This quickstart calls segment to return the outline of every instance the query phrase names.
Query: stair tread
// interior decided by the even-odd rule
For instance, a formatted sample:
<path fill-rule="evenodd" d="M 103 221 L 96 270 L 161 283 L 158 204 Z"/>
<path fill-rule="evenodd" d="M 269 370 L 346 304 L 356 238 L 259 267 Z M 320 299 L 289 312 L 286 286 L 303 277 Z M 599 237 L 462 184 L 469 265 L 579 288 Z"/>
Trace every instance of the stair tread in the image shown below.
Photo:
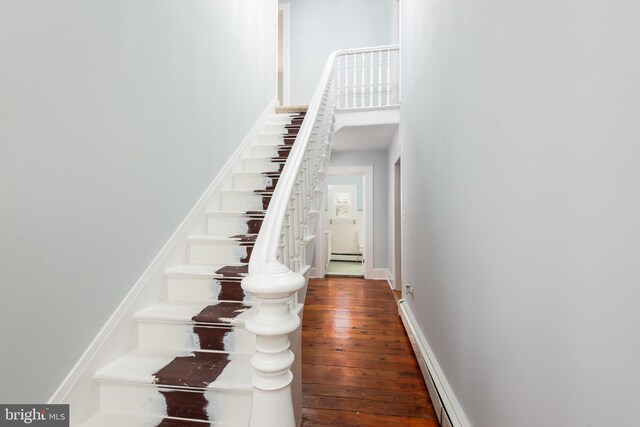
<path fill-rule="evenodd" d="M 257 234 L 244 234 L 231 236 L 203 234 L 204 235 L 193 235 L 188 237 L 189 241 L 197 242 L 224 243 L 253 243 L 257 237 Z"/>
<path fill-rule="evenodd" d="M 101 411 L 81 425 L 81 427 L 157 427 L 164 420 L 169 420 L 163 424 L 163 426 L 184 427 L 208 427 L 212 426 L 221 427 L 238 427 L 242 424 L 237 424 L 221 423 L 217 422 L 213 424 L 209 421 L 204 421 L 169 418 L 165 418 L 158 416 L 148 416 L 136 414 L 132 414 L 109 412 L 103 412 Z"/>
<path fill-rule="evenodd" d="M 233 175 L 239 177 L 272 177 L 276 178 L 281 176 L 281 172 L 234 172 Z"/>
<path fill-rule="evenodd" d="M 238 353 L 209 352 L 169 349 L 139 348 L 124 355 L 105 367 L 97 371 L 95 378 L 99 381 L 124 382 L 182 389 L 205 390 L 225 390 L 252 391 L 251 378 L 254 372 L 250 362 L 251 355 Z M 176 360 L 180 361 L 179 372 L 163 374 L 161 381 L 155 374 Z M 202 381 L 201 374 L 210 372 L 222 368 L 222 370 L 213 382 Z"/>
<path fill-rule="evenodd" d="M 292 146 L 285 144 L 283 138 L 279 138 L 276 140 L 269 140 L 256 142 L 252 144 L 252 147 L 272 147 L 274 148 L 279 147 L 283 148 L 290 147 Z M 281 136 L 283 135 L 279 135 L 277 136 Z M 287 135 L 290 136 L 292 135 Z"/>
<path fill-rule="evenodd" d="M 221 193 L 226 194 L 236 194 L 257 195 L 272 195 L 274 191 L 264 190 L 255 190 L 233 189 L 228 189 L 226 190 L 222 190 Z"/>
<path fill-rule="evenodd" d="M 286 162 L 287 158 L 283 158 L 264 156 L 252 156 L 248 157 L 245 157 L 244 160 L 247 161 L 256 161 L 275 162 Z"/>
<path fill-rule="evenodd" d="M 240 264 L 223 265 L 203 264 L 191 264 L 179 265 L 166 270 L 165 269 L 165 274 L 169 276 L 188 276 L 195 277 L 222 278 L 226 279 L 243 277 L 247 274 L 248 264 L 244 263 Z"/>
<path fill-rule="evenodd" d="M 228 326 L 243 325 L 247 319 L 255 313 L 255 305 L 247 302 L 231 301 L 165 301 L 144 309 L 136 313 L 135 317 L 137 320 L 182 322 L 218 326 Z"/>
<path fill-rule="evenodd" d="M 208 210 L 207 215 L 231 216 L 248 217 L 262 217 L 266 214 L 266 210 L 248 211 L 242 211 L 220 210 Z"/>

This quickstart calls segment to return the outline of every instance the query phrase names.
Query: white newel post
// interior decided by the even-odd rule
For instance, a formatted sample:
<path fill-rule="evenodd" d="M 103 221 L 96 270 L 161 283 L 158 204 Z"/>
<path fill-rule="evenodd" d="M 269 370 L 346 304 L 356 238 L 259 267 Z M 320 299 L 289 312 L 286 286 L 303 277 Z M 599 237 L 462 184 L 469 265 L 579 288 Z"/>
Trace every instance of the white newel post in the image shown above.
<path fill-rule="evenodd" d="M 259 304 L 258 313 L 247 321 L 246 329 L 257 336 L 256 352 L 251 361 L 256 371 L 252 381 L 254 388 L 249 427 L 295 427 L 296 424 L 292 399 L 291 384 L 293 377 L 290 369 L 295 357 L 290 348 L 289 334 L 297 330 L 300 325 L 300 318 L 290 310 L 289 302 L 294 294 L 305 286 L 305 278 L 275 260 L 265 265 L 258 273 L 245 277 L 242 282 L 242 288 L 253 295 Z"/>

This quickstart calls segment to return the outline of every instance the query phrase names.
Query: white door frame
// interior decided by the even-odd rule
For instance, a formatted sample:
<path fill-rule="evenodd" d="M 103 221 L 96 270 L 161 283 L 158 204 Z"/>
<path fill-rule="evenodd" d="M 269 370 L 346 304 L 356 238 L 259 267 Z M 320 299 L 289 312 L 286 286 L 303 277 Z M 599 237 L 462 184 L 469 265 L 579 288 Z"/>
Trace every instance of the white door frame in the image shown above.
<path fill-rule="evenodd" d="M 393 289 L 397 291 L 402 291 L 402 284 L 404 280 L 403 270 L 404 266 L 403 249 L 403 211 L 402 188 L 402 167 L 401 158 L 399 155 L 396 160 L 392 163 L 392 168 L 393 184 L 392 189 L 393 211 L 392 235 L 393 255 L 392 259 L 393 267 Z"/>
<path fill-rule="evenodd" d="M 363 177 L 364 207 L 364 238 L 365 242 L 364 249 L 364 273 L 365 279 L 373 278 L 374 258 L 373 239 L 373 166 L 328 166 L 327 175 L 355 175 Z M 322 278 L 325 276 L 324 235 L 324 202 L 318 223 L 316 236 L 320 236 L 316 239 L 315 258 L 315 272 L 314 277 Z"/>
<path fill-rule="evenodd" d="M 278 4 L 278 13 L 282 12 L 283 16 L 283 42 L 282 40 L 283 48 L 282 54 L 283 68 L 282 93 L 284 106 L 290 105 L 290 4 L 286 3 Z M 276 80 L 278 80 L 278 69 L 276 75 Z M 278 67 L 277 60 L 276 62 L 276 67 Z"/>

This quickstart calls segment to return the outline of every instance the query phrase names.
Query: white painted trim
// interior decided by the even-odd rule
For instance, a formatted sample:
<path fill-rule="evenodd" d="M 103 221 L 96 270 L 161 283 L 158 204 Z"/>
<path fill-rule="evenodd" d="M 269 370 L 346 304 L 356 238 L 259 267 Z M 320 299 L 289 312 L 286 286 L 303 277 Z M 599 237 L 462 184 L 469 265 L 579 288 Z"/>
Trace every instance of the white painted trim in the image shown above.
<path fill-rule="evenodd" d="M 400 120 L 400 110 L 399 105 L 390 105 L 392 106 L 378 107 L 336 109 L 335 114 L 334 133 L 345 127 L 367 126 L 376 125 L 388 125 L 399 124 Z"/>
<path fill-rule="evenodd" d="M 454 427 L 471 427 L 471 424 L 465 414 L 447 379 L 417 322 L 407 302 L 404 299 L 399 302 L 399 312 L 410 339 L 423 373 L 427 382 L 431 381 L 437 391 L 436 395 L 431 397 L 432 400 L 436 399 L 440 400 L 441 405 L 434 402 L 434 406 L 438 406 L 443 406 L 450 419 L 451 423 Z"/>
<path fill-rule="evenodd" d="M 393 274 L 390 269 L 386 269 L 387 276 L 386 279 L 389 285 L 392 290 L 396 290 L 394 286 L 394 279 Z"/>
<path fill-rule="evenodd" d="M 402 219 L 402 188 L 399 189 L 399 193 L 396 192 L 396 165 L 401 159 L 401 142 L 398 130 L 395 132 L 393 145 L 389 147 L 388 154 L 388 190 L 390 203 L 388 212 L 389 224 L 389 231 L 388 235 L 389 243 L 389 264 L 394 277 L 393 285 L 395 290 L 402 290 L 401 283 L 395 283 L 398 279 L 402 282 L 404 275 L 404 271 L 397 271 L 403 269 L 404 261 L 403 251 L 402 247 L 397 247 L 397 239 L 402 244 L 404 235 L 403 234 L 404 225 Z M 398 218 L 396 215 L 396 205 L 399 201 L 400 205 L 400 214 Z M 399 236 L 396 235 L 396 227 L 398 223 L 400 224 Z M 397 257 L 397 251 L 399 252 L 400 264 L 400 268 L 398 268 Z M 400 187 L 402 187 L 402 179 L 400 176 Z M 400 171 L 402 174 L 402 167 L 400 163 Z"/>
<path fill-rule="evenodd" d="M 332 175 L 361 175 L 364 179 L 364 227 L 365 233 L 364 274 L 366 279 L 374 279 L 373 266 L 375 262 L 373 246 L 373 181 L 373 166 L 329 166 L 327 170 L 327 176 Z M 325 273 L 324 268 L 325 263 L 323 246 L 324 244 L 324 239 L 317 239 L 315 252 L 316 262 L 316 272 L 323 277 Z M 323 235 L 323 218 L 321 218 L 318 224 L 319 230 L 318 235 Z M 386 274 L 379 278 L 386 279 Z"/>
<path fill-rule="evenodd" d="M 227 177 L 237 163 L 242 161 L 242 156 L 252 140 L 267 121 L 268 116 L 274 114 L 278 99 L 274 99 L 268 106 L 195 205 L 131 289 L 55 392 L 47 402 L 51 404 L 67 402 L 74 388 L 82 380 L 93 381 L 93 375 L 97 369 L 127 351 L 132 344 L 129 336 L 131 332 L 131 322 L 136 311 L 145 306 L 155 303 L 163 292 L 161 287 L 164 283 L 164 270 L 183 259 L 188 235 L 193 233 L 193 229 L 202 229 L 205 223 L 204 219 L 208 205 L 221 182 Z M 97 357 L 104 348 L 109 355 Z M 115 336 L 119 331 L 125 336 Z M 76 408 L 75 412 L 85 408 Z"/>
<path fill-rule="evenodd" d="M 388 280 L 390 273 L 388 268 L 372 268 L 370 277 L 366 277 L 369 279 L 376 280 Z"/>
<path fill-rule="evenodd" d="M 290 27 L 290 4 L 284 3 L 282 4 L 278 4 L 278 11 L 283 11 L 283 77 L 282 86 L 283 105 L 286 106 L 290 105 Z"/>

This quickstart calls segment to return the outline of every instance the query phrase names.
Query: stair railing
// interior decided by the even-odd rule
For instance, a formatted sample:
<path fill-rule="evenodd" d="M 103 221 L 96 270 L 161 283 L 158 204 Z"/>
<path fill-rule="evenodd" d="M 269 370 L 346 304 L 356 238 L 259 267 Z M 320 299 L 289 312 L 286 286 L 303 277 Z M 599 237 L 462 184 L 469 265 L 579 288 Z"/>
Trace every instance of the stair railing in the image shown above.
<path fill-rule="evenodd" d="M 296 139 L 273 194 L 250 259 L 248 276 L 243 279 L 242 286 L 259 303 L 258 312 L 246 322 L 246 329 L 257 336 L 256 351 L 251 360 L 256 373 L 253 378 L 253 398 L 249 425 L 253 427 L 294 427 L 296 423 L 291 387 L 293 376 L 291 368 L 295 357 L 290 349 L 289 335 L 299 329 L 298 294 L 304 289 L 313 251 L 314 235 L 322 204 L 323 186 L 329 162 L 335 109 L 342 99 L 344 108 L 352 108 L 357 105 L 346 102 L 346 96 L 356 87 L 360 87 L 359 99 L 377 100 L 374 104 L 358 104 L 358 106 L 381 107 L 397 102 L 397 82 L 393 83 L 391 68 L 392 52 L 397 52 L 398 46 L 372 48 L 333 52 L 328 59 Z M 362 67 L 369 69 L 369 74 L 378 79 L 379 83 L 374 89 L 370 79 L 362 90 L 364 81 L 356 80 L 339 82 L 341 73 L 363 75 Z M 385 72 L 372 73 L 373 62 L 351 60 L 353 69 L 349 68 L 349 59 L 353 57 L 378 59 L 376 65 L 380 70 L 384 61 L 388 64 Z"/>
<path fill-rule="evenodd" d="M 398 105 L 400 101 L 400 82 L 399 73 L 400 49 L 398 45 L 372 48 L 355 49 L 340 51 L 336 57 L 335 74 L 337 95 L 336 108 L 344 109 L 384 107 Z"/>

